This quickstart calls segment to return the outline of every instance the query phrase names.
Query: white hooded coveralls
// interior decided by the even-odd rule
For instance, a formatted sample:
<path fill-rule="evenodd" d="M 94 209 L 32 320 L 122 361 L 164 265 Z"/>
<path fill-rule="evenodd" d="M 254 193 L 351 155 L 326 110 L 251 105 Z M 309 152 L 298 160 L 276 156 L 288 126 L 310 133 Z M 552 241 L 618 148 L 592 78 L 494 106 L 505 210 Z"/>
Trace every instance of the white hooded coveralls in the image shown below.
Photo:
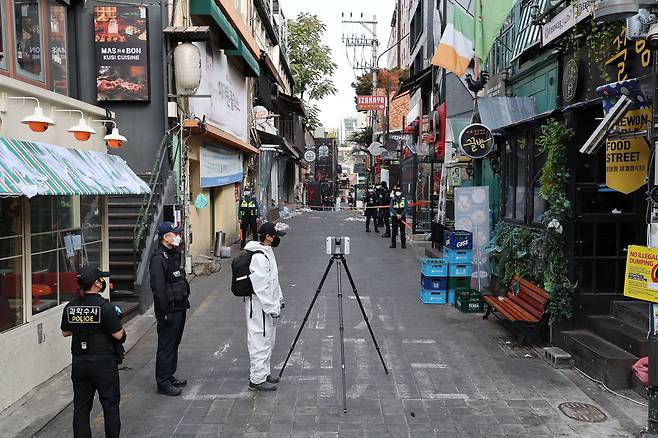
<path fill-rule="evenodd" d="M 270 374 L 270 362 L 276 334 L 275 320 L 271 315 L 280 315 L 281 311 L 282 293 L 278 278 L 278 266 L 272 248 L 251 240 L 244 248 L 249 251 L 262 251 L 263 254 L 257 253 L 253 255 L 250 266 L 250 279 L 255 293 L 245 303 L 245 309 L 247 321 L 248 341 L 248 348 L 250 359 L 250 381 L 255 384 L 263 383 Z"/>

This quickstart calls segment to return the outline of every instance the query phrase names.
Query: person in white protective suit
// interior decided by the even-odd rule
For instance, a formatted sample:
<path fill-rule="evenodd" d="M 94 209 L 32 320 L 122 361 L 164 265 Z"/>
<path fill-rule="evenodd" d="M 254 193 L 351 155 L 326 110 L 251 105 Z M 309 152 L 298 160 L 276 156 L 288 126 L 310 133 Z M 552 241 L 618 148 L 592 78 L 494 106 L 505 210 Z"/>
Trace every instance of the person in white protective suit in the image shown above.
<path fill-rule="evenodd" d="M 284 306 L 282 293 L 278 278 L 278 267 L 272 248 L 277 247 L 280 241 L 280 236 L 286 233 L 276 229 L 273 223 L 267 222 L 259 228 L 259 242 L 250 241 L 246 246 L 245 250 L 255 252 L 252 257 L 250 265 L 250 279 L 255 293 L 246 302 L 246 311 L 248 338 L 248 348 L 250 360 L 250 377 L 249 390 L 256 391 L 274 391 L 280 378 L 270 375 L 271 370 L 270 363 L 276 335 L 276 321 L 279 317 Z"/>

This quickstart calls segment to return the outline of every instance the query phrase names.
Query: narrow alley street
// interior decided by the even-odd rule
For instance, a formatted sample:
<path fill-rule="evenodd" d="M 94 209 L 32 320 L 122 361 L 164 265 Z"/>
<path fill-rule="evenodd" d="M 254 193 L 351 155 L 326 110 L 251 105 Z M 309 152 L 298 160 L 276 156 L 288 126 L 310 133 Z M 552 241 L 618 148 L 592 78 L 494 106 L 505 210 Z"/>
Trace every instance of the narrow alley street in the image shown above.
<path fill-rule="evenodd" d="M 346 257 L 391 374 L 385 375 L 347 280 L 343 275 L 348 414 L 342 413 L 336 273 L 332 270 L 279 386 L 275 393 L 254 393 L 247 391 L 248 363 L 243 301 L 230 293 L 230 263 L 225 259 L 221 273 L 208 277 L 196 277 L 192 283 L 193 300 L 182 345 L 177 377 L 189 379 L 181 397 L 158 396 L 154 379 L 156 333 L 153 327 L 129 353 L 121 371 L 122 395 L 122 437 L 248 437 L 252 438 L 315 437 L 533 437 L 537 436 L 630 437 L 644 424 L 645 409 L 608 395 L 572 370 L 555 370 L 531 348 L 518 346 L 509 332 L 494 318 L 484 322 L 479 314 L 462 314 L 450 305 L 423 305 L 418 298 L 418 258 L 420 249 L 411 244 L 407 249 L 389 249 L 389 242 L 376 233 L 363 233 L 363 222 L 349 221 L 350 213 L 312 212 L 289 220 L 290 231 L 276 251 L 287 306 L 280 322 L 273 360 L 274 370 L 279 371 L 330 257 L 325 254 L 325 236 L 351 236 L 352 254 Z M 566 401 L 593 403 L 609 417 L 599 424 L 577 421 L 564 416 L 557 406 Z M 71 436 L 72 410 L 70 406 L 36 436 L 42 438 Z M 97 400 L 91 417 L 95 436 L 103 436 L 102 416 Z"/>

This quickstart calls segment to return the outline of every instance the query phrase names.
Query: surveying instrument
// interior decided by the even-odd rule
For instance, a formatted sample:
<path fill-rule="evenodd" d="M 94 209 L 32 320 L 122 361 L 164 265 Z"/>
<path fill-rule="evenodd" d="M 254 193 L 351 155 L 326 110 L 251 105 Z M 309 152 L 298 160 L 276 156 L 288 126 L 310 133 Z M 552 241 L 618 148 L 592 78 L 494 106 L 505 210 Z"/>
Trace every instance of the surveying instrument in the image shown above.
<path fill-rule="evenodd" d="M 350 253 L 350 237 L 327 237 L 326 242 L 326 251 L 331 257 L 317 289 L 294 340 L 286 359 L 279 373 L 280 379 L 299 339 L 315 303 L 322 290 L 324 284 L 333 264 L 336 263 L 337 269 L 337 283 L 339 314 L 339 327 L 341 351 L 341 362 L 343 409 L 344 413 L 347 413 L 346 381 L 345 380 L 345 359 L 344 336 L 342 278 L 342 269 L 344 269 L 352 288 L 353 293 L 357 301 L 365 322 L 386 374 L 388 374 L 388 370 L 366 313 L 344 256 Z"/>

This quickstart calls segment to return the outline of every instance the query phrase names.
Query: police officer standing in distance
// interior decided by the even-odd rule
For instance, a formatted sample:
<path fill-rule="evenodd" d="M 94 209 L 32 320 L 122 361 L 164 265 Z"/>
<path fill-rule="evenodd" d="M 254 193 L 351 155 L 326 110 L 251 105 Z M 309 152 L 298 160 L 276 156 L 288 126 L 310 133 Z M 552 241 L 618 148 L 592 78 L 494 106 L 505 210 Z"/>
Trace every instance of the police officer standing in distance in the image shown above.
<path fill-rule="evenodd" d="M 377 195 L 372 187 L 370 187 L 367 192 L 365 196 L 365 205 L 366 227 L 366 232 L 370 232 L 370 222 L 372 218 L 374 225 L 374 231 L 379 234 L 377 212 L 377 208 L 375 208 L 378 204 L 379 199 Z"/>
<path fill-rule="evenodd" d="M 391 238 L 390 229 L 390 220 L 389 222 L 391 196 L 386 181 L 381 181 L 381 188 L 380 205 L 387 206 L 379 209 L 379 215 L 382 220 L 385 227 L 385 234 L 382 235 L 382 238 Z"/>
<path fill-rule="evenodd" d="M 190 307 L 189 299 L 190 288 L 181 265 L 180 245 L 182 228 L 176 227 L 170 222 L 164 222 L 158 228 L 159 244 L 150 260 L 150 282 L 154 297 L 154 306 L 157 323 L 158 342 L 155 372 L 158 392 L 170 396 L 177 396 L 181 394 L 181 388 L 187 384 L 187 380 L 178 380 L 174 375 L 177 369 L 178 355 L 178 350 L 184 330 L 186 318 L 186 312 Z"/>
<path fill-rule="evenodd" d="M 405 222 L 408 211 L 408 204 L 406 200 L 402 195 L 400 188 L 396 187 L 394 191 L 394 197 L 391 201 L 390 206 L 390 212 L 392 223 L 391 248 L 396 248 L 396 239 L 399 228 L 400 238 L 402 248 L 406 248 Z"/>
<path fill-rule="evenodd" d="M 241 223 L 241 230 L 242 236 L 241 245 L 241 249 L 244 249 L 247 239 L 247 235 L 250 231 L 253 237 L 253 241 L 257 241 L 257 224 L 259 220 L 259 207 L 256 198 L 252 193 L 250 186 L 245 186 L 243 195 L 240 202 L 239 209 L 239 215 Z"/>
<path fill-rule="evenodd" d="M 98 392 L 104 415 L 105 437 L 116 438 L 120 436 L 121 425 L 119 408 L 120 402 L 120 386 L 118 365 L 123 359 L 123 343 L 126 339 L 126 334 L 120 322 L 119 311 L 99 294 L 106 289 L 106 281 L 102 278 L 110 276 L 108 272 L 104 272 L 96 265 L 86 265 L 79 270 L 77 278 L 81 291 L 80 296 L 73 299 L 65 306 L 61 323 L 62 334 L 66 337 L 72 336 L 72 371 L 71 378 L 73 383 L 74 399 L 73 430 L 74 438 L 91 438 L 90 415 L 95 393 Z"/>

